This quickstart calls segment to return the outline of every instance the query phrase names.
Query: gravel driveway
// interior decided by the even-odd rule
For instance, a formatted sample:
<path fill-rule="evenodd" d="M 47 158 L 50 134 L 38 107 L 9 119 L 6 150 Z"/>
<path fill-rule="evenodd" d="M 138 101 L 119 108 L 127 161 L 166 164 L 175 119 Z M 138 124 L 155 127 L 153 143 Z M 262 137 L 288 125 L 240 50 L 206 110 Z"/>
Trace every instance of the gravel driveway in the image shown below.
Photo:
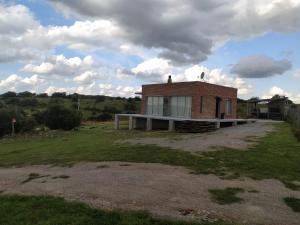
<path fill-rule="evenodd" d="M 177 149 L 191 152 L 195 153 L 199 152 L 214 151 L 218 150 L 223 147 L 231 148 L 235 149 L 244 150 L 250 147 L 255 144 L 255 140 L 260 137 L 265 136 L 266 134 L 274 129 L 273 123 L 269 122 L 260 121 L 250 124 L 240 125 L 232 127 L 222 128 L 216 131 L 212 132 L 196 134 L 190 134 L 184 135 L 177 139 L 171 138 L 152 138 L 152 137 L 133 139 L 131 139 L 121 142 L 128 143 L 135 145 L 138 144 L 153 144 L 164 147 L 168 147 L 173 149 Z"/>

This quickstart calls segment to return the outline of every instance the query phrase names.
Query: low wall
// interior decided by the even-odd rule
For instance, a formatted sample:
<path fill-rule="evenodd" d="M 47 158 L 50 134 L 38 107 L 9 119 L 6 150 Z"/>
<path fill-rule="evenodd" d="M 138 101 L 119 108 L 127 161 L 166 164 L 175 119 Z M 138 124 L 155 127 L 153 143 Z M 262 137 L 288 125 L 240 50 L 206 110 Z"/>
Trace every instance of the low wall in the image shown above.
<path fill-rule="evenodd" d="M 292 106 L 289 111 L 288 113 L 288 117 L 291 122 L 292 122 L 295 127 L 300 128 L 300 105 L 295 105 L 297 106 Z"/>

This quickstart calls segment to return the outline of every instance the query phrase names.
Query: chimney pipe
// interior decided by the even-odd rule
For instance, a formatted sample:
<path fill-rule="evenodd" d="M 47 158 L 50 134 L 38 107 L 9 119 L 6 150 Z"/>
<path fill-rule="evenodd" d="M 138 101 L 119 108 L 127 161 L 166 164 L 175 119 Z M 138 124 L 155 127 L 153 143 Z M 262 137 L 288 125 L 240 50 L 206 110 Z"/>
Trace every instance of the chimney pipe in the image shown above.
<path fill-rule="evenodd" d="M 168 84 L 171 84 L 172 83 L 172 79 L 171 75 L 169 75 L 168 80 Z"/>

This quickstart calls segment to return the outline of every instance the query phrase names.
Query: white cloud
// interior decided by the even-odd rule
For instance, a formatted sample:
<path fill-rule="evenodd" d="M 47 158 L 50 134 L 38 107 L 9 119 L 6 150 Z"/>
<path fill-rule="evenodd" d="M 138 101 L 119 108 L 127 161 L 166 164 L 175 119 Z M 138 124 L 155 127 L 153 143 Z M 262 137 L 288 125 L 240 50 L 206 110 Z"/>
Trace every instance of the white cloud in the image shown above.
<path fill-rule="evenodd" d="M 91 56 L 87 56 L 82 59 L 78 57 L 66 58 L 66 57 L 62 55 L 58 55 L 56 56 L 52 56 L 46 59 L 45 62 L 41 63 L 40 65 L 28 64 L 23 67 L 22 71 L 30 73 L 34 73 L 42 75 L 52 76 L 67 77 L 78 76 L 88 71 L 93 71 L 94 74 L 96 69 L 97 71 L 97 66 L 94 62 L 93 58 Z"/>
<path fill-rule="evenodd" d="M 5 6 L 0 4 L 0 33 L 1 35 L 6 34 L 21 34 L 27 31 L 27 29 L 35 28 L 39 25 L 35 20 L 34 16 L 33 15 L 29 10 L 28 8 L 22 5 L 11 5 Z"/>
<path fill-rule="evenodd" d="M 65 88 L 52 86 L 48 87 L 46 91 L 44 91 L 50 95 L 55 92 L 77 93 L 81 94 L 94 95 L 102 95 L 120 97 L 134 97 L 136 92 L 140 91 L 141 87 L 135 86 L 125 86 L 119 85 L 117 86 L 110 84 L 103 83 L 97 84 L 94 82 L 88 85 L 81 85 L 83 86 Z"/>
<path fill-rule="evenodd" d="M 92 21 L 86 20 L 88 21 L 76 21 L 73 25 L 69 26 L 50 26 L 47 31 L 46 37 L 54 42 L 59 45 L 66 45 L 72 49 L 85 50 L 93 50 L 105 47 L 109 49 L 119 50 L 117 46 L 120 42 L 118 39 L 122 32 L 118 26 L 109 20 L 96 20 Z"/>
<path fill-rule="evenodd" d="M 196 65 L 185 70 L 183 74 L 184 75 L 175 76 L 175 80 L 190 81 L 199 81 L 201 73 L 203 72 L 205 73 L 204 80 L 209 83 L 227 86 L 232 87 L 234 87 L 238 89 L 238 94 L 239 96 L 248 95 L 252 92 L 252 85 L 246 83 L 246 81 L 240 78 L 234 78 L 224 73 L 223 73 L 221 69 L 213 69 L 211 70 L 205 67 Z"/>
<path fill-rule="evenodd" d="M 135 75 L 137 79 L 144 79 L 152 81 L 160 81 L 164 80 L 164 78 L 168 76 L 173 69 L 173 68 L 169 63 L 169 61 L 161 58 L 153 58 L 146 60 L 135 67 L 131 69 L 131 73 Z"/>
<path fill-rule="evenodd" d="M 166 82 L 169 74 L 171 74 L 174 82 L 187 81 L 199 81 L 201 73 L 204 72 L 205 74 L 205 81 L 210 83 L 233 87 L 238 88 L 238 92 L 239 96 L 248 95 L 252 92 L 252 85 L 248 84 L 244 79 L 230 76 L 227 74 L 223 73 L 221 69 L 213 69 L 211 70 L 203 66 L 196 65 L 191 67 L 181 68 L 177 68 L 170 64 L 168 60 L 163 59 L 159 58 L 153 58 L 143 62 L 139 64 L 135 67 L 130 70 L 118 70 L 118 78 L 122 79 L 130 77 L 135 77 L 149 82 Z"/>
<path fill-rule="evenodd" d="M 9 75 L 6 79 L 0 80 L 0 89 L 3 94 L 3 92 L 12 91 L 18 92 L 27 91 L 31 91 L 36 92 L 38 89 L 40 84 L 41 86 L 44 82 L 45 81 L 38 76 L 39 75 L 34 75 L 30 77 L 22 77 L 16 74 Z"/>
<path fill-rule="evenodd" d="M 49 50 L 48 45 L 50 44 L 38 38 L 40 32 L 42 28 L 36 20 L 28 8 L 22 5 L 5 5 L 0 3 L 0 63 L 12 62 L 16 61 L 20 62 L 33 60 L 40 57 L 41 53 Z"/>
<path fill-rule="evenodd" d="M 77 76 L 73 79 L 76 83 L 81 84 L 89 84 L 93 83 L 95 79 L 99 77 L 98 73 L 93 71 L 87 71 L 81 74 L 82 75 Z"/>
<path fill-rule="evenodd" d="M 277 86 L 272 86 L 274 87 L 271 87 L 269 91 L 262 96 L 262 98 L 271 98 L 275 95 L 285 96 L 289 98 L 296 103 L 300 104 L 300 94 L 290 92 L 286 91 L 283 89 Z"/>

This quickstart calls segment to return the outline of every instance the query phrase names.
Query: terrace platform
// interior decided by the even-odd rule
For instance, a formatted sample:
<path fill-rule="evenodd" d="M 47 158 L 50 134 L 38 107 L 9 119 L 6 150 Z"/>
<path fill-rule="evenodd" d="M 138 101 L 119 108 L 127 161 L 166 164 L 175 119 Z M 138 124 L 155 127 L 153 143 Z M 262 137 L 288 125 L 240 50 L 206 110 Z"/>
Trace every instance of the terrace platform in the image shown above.
<path fill-rule="evenodd" d="M 121 118 L 128 118 L 129 122 L 128 128 L 129 130 L 138 129 L 146 130 L 148 131 L 157 129 L 162 130 L 189 132 L 203 132 L 215 130 L 225 126 L 235 126 L 240 124 L 251 123 L 256 122 L 256 119 L 192 119 L 173 117 L 158 116 L 137 114 L 115 114 L 115 129 L 120 129 L 120 122 Z"/>

